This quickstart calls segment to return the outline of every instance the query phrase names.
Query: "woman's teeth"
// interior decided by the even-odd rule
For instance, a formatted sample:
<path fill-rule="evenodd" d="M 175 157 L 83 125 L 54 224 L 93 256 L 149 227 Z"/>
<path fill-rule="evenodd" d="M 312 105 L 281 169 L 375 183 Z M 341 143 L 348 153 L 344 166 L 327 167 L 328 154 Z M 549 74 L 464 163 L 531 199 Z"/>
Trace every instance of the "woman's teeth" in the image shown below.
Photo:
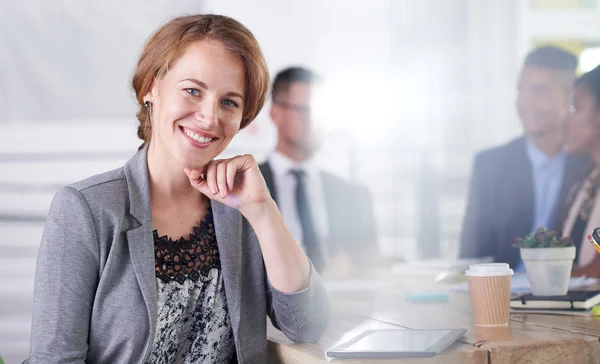
<path fill-rule="evenodd" d="M 207 143 L 213 140 L 213 138 L 203 137 L 202 137 L 187 129 L 184 129 L 185 134 L 197 141 L 203 143 Z"/>

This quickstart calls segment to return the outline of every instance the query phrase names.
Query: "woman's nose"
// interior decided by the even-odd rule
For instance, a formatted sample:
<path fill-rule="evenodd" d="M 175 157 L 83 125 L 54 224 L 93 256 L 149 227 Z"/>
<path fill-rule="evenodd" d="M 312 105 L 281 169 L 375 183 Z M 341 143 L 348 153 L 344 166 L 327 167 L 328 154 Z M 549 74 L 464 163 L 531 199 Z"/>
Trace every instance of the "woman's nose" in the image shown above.
<path fill-rule="evenodd" d="M 206 124 L 212 124 L 216 123 L 217 119 L 217 103 L 207 99 L 207 100 L 203 101 L 198 110 L 195 114 L 195 118 L 200 122 Z"/>

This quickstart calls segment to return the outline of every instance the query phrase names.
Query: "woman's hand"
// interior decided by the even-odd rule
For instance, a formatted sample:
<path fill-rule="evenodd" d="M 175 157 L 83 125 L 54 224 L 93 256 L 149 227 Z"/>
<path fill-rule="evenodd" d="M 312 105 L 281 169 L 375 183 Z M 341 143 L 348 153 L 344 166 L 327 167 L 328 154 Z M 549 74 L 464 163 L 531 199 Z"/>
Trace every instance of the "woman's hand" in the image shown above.
<path fill-rule="evenodd" d="M 280 291 L 289 293 L 299 291 L 308 287 L 310 276 L 310 263 L 287 229 L 278 209 L 267 188 L 263 177 L 252 155 L 244 155 L 228 159 L 211 161 L 205 166 L 204 171 L 189 169 L 184 170 L 190 181 L 191 185 L 210 199 L 239 210 L 246 218 L 256 233 L 262 252 L 269 281 L 274 288 Z"/>
<path fill-rule="evenodd" d="M 208 163 L 203 171 L 185 168 L 184 170 L 189 179 L 191 184 L 203 194 L 212 200 L 219 202 L 227 206 L 237 209 L 245 215 L 251 210 L 259 209 L 267 202 L 272 200 L 263 177 L 253 156 L 249 155 L 242 155 L 230 159 L 214 160 Z"/>

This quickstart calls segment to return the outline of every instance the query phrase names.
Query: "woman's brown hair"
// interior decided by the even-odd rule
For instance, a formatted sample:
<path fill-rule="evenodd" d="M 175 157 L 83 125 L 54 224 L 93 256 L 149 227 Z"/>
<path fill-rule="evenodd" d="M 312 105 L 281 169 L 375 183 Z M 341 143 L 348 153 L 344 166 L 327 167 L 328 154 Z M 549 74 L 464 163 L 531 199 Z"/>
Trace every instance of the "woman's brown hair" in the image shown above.
<path fill-rule="evenodd" d="M 137 115 L 140 124 L 138 128 L 138 137 L 144 141 L 140 149 L 149 142 L 152 134 L 150 111 L 145 108 L 143 97 L 151 90 L 154 81 L 163 77 L 168 71 L 172 64 L 182 56 L 189 45 L 197 41 L 206 40 L 215 40 L 220 42 L 233 54 L 240 57 L 244 65 L 246 78 L 246 92 L 240 129 L 246 127 L 258 114 L 264 105 L 268 92 L 270 80 L 267 65 L 259 45 L 250 31 L 239 22 L 226 16 L 208 14 L 177 17 L 171 20 L 156 31 L 145 44 L 139 59 L 133 76 L 132 85 L 135 92 L 139 108 Z"/>

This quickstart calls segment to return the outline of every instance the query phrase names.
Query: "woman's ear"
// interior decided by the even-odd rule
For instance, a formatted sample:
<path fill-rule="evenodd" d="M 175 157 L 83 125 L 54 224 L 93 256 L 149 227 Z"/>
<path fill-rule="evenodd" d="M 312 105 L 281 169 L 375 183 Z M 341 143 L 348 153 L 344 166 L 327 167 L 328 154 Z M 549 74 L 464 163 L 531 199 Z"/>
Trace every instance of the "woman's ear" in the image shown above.
<path fill-rule="evenodd" d="M 151 105 L 153 104 L 154 100 L 158 95 L 159 92 L 158 87 L 159 81 L 155 79 L 152 83 L 152 85 L 150 89 L 146 95 L 144 95 L 143 100 L 144 105 L 145 105 L 147 101 Z"/>

